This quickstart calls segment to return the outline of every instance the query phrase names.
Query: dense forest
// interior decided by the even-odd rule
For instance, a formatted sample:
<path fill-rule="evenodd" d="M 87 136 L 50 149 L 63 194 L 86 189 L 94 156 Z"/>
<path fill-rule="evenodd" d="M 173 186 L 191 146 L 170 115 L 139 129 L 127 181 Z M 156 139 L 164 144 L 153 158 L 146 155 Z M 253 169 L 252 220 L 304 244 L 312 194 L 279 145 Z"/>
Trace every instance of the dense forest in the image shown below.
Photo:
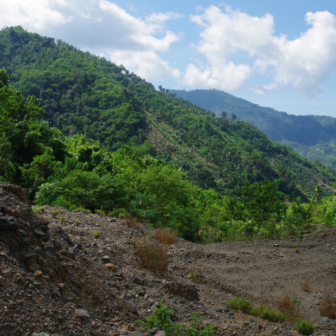
<path fill-rule="evenodd" d="M 158 91 L 152 85 L 121 66 L 79 50 L 59 40 L 28 33 L 20 27 L 3 29 L 0 33 L 0 67 L 5 68 L 0 73 L 0 180 L 18 183 L 27 188 L 36 205 L 63 206 L 74 211 L 80 209 L 118 216 L 130 216 L 154 226 L 167 226 L 186 239 L 208 242 L 243 237 L 277 237 L 283 234 L 298 234 L 312 216 L 323 216 L 329 223 L 333 223 L 336 209 L 332 196 L 325 198 L 324 205 L 317 208 L 314 204 L 335 191 L 336 171 L 319 163 L 313 163 L 299 156 L 287 146 L 270 141 L 267 136 L 250 123 L 232 118 L 218 117 L 160 87 Z"/>
<path fill-rule="evenodd" d="M 216 90 L 194 90 L 190 91 L 180 90 L 172 90 L 176 95 L 214 113 L 219 117 L 224 110 L 227 114 L 229 118 L 233 112 L 241 120 L 250 122 L 267 135 L 272 140 L 288 145 L 300 155 L 312 161 L 317 160 L 322 163 L 336 168 L 336 119 L 331 117 L 325 116 L 303 115 L 297 116 L 277 111 L 271 108 L 262 107 L 222 91 Z"/>

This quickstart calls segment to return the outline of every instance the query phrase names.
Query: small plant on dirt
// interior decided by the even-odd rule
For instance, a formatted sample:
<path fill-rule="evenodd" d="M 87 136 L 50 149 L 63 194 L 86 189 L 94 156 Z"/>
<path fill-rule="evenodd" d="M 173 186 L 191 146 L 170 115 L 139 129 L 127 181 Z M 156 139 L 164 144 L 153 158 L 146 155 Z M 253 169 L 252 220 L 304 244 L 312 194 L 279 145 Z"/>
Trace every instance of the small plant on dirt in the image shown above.
<path fill-rule="evenodd" d="M 59 220 L 62 224 L 65 220 L 65 218 L 63 214 L 62 214 L 59 219 Z"/>
<path fill-rule="evenodd" d="M 169 229 L 167 228 L 163 228 L 165 229 L 157 229 L 152 233 L 151 237 L 156 240 L 164 244 L 171 245 L 175 243 L 176 239 L 176 235 L 175 233 L 171 233 Z"/>
<path fill-rule="evenodd" d="M 76 208 L 71 211 L 73 212 L 77 212 L 84 211 L 86 210 L 82 207 L 78 207 L 80 208 Z"/>
<path fill-rule="evenodd" d="M 93 232 L 93 234 L 95 238 L 99 238 L 101 234 L 102 233 L 98 230 L 97 230 Z"/>
<path fill-rule="evenodd" d="M 191 316 L 191 320 L 189 323 L 189 325 L 185 323 L 173 323 L 170 318 L 170 314 L 172 314 L 174 310 L 170 310 L 159 301 L 157 308 L 153 311 L 153 315 L 147 318 L 146 318 L 145 322 L 139 321 L 143 326 L 145 330 L 156 328 L 163 330 L 167 336 L 211 336 L 215 335 L 215 328 L 213 324 L 206 326 L 200 320 L 200 313 L 197 313 Z"/>
<path fill-rule="evenodd" d="M 92 214 L 92 211 L 88 209 L 84 209 L 85 212 L 89 214 Z"/>
<path fill-rule="evenodd" d="M 129 213 L 125 212 L 123 218 L 124 216 L 124 224 L 128 227 L 135 228 L 139 228 L 143 226 L 143 224 L 139 222 L 138 222 L 136 217 L 132 217 Z"/>
<path fill-rule="evenodd" d="M 276 304 L 279 311 L 283 313 L 288 321 L 294 322 L 297 321 L 300 315 L 300 306 L 301 302 L 297 299 L 290 296 L 290 295 L 286 294 L 276 300 Z"/>
<path fill-rule="evenodd" d="M 135 243 L 135 252 L 139 257 L 143 266 L 153 271 L 157 276 L 162 276 L 166 273 L 168 266 L 168 257 L 167 252 L 168 246 L 164 244 L 160 244 L 160 243 L 152 239 L 148 238 L 143 238 Z"/>
<path fill-rule="evenodd" d="M 196 272 L 192 272 L 188 274 L 187 278 L 193 283 L 195 283 L 197 280 L 197 276 Z"/>
<path fill-rule="evenodd" d="M 321 316 L 327 317 L 331 319 L 336 319 L 336 301 L 334 297 L 328 292 L 326 292 L 324 297 L 320 305 L 319 311 Z"/>
<path fill-rule="evenodd" d="M 38 208 L 34 208 L 33 211 L 33 213 L 38 214 L 39 213 L 39 209 Z"/>
<path fill-rule="evenodd" d="M 60 212 L 57 210 L 53 210 L 50 212 L 52 216 L 53 217 L 55 218 L 58 214 Z"/>
<path fill-rule="evenodd" d="M 44 212 L 45 211 L 45 207 L 40 207 L 39 210 L 40 212 Z"/>
<path fill-rule="evenodd" d="M 296 253 L 300 253 L 300 249 L 298 248 L 296 248 L 295 251 Z"/>
<path fill-rule="evenodd" d="M 310 284 L 309 284 L 308 280 L 304 280 L 304 281 L 300 283 L 300 285 L 303 291 L 308 293 L 311 292 Z"/>
<path fill-rule="evenodd" d="M 251 300 L 243 297 L 240 298 L 238 297 L 234 298 L 231 298 L 228 302 L 227 300 L 226 306 L 231 309 L 236 310 L 240 310 L 244 313 L 247 314 L 251 313 L 251 312 L 253 308 L 253 304 Z"/>
<path fill-rule="evenodd" d="M 76 226 L 79 226 L 81 222 L 80 220 L 76 219 L 75 218 L 74 222 Z"/>
<path fill-rule="evenodd" d="M 301 320 L 296 323 L 297 328 L 299 333 L 303 335 L 310 335 L 314 333 L 315 327 L 312 321 Z"/>
<path fill-rule="evenodd" d="M 95 210 L 95 213 L 102 217 L 103 216 L 105 215 L 104 211 L 100 209 L 96 209 L 98 210 Z"/>

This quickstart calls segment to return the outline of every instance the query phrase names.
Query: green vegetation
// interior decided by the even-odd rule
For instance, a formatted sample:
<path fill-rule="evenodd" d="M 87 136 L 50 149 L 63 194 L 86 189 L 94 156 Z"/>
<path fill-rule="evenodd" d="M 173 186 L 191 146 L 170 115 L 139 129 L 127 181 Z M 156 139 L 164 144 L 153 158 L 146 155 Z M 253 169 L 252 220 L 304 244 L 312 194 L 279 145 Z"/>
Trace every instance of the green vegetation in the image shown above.
<path fill-rule="evenodd" d="M 278 238 L 288 235 L 299 236 L 304 228 L 312 230 L 311 222 L 324 222 L 327 227 L 335 225 L 336 210 L 335 195 L 336 172 L 330 168 L 312 163 L 300 157 L 287 147 L 270 141 L 264 134 L 249 124 L 235 119 L 218 118 L 161 88 L 159 92 L 150 84 L 124 69 L 59 41 L 55 44 L 53 40 L 25 32 L 21 27 L 4 29 L 0 33 L 0 52 L 7 56 L 0 59 L 0 65 L 6 65 L 14 87 L 21 88 L 23 93 L 11 86 L 5 69 L 0 71 L 0 179 L 17 183 L 28 189 L 30 197 L 36 205 L 61 206 L 74 211 L 84 210 L 102 215 L 125 216 L 126 222 L 134 218 L 137 225 L 144 223 L 157 228 L 166 228 L 186 239 L 205 243 L 216 241 L 243 239 Z M 36 94 L 36 99 L 30 93 Z"/>
<path fill-rule="evenodd" d="M 153 328 L 159 328 L 164 331 L 165 331 L 166 335 L 183 336 L 208 336 L 215 335 L 215 328 L 213 324 L 206 326 L 200 321 L 200 313 L 197 313 L 191 316 L 191 320 L 188 324 L 186 323 L 173 323 L 170 318 L 170 314 L 172 314 L 174 310 L 170 310 L 159 301 L 156 308 L 154 310 L 152 316 L 146 318 L 145 322 L 139 320 L 143 325 L 146 331 Z"/>
<path fill-rule="evenodd" d="M 307 115 L 303 116 L 297 116 L 277 111 L 271 108 L 263 107 L 219 90 L 195 90 L 191 91 L 175 90 L 170 91 L 178 96 L 214 113 L 219 117 L 231 117 L 232 113 L 245 122 L 252 124 L 266 134 L 271 140 L 279 142 L 289 146 L 293 149 L 300 155 L 318 164 L 320 162 L 326 165 L 331 165 L 332 168 L 336 168 L 336 119 L 332 117 Z"/>
<path fill-rule="evenodd" d="M 299 333 L 303 335 L 309 335 L 313 334 L 313 333 L 315 329 L 314 324 L 313 325 L 312 321 L 301 320 L 296 323 L 298 330 Z"/>
<path fill-rule="evenodd" d="M 101 234 L 102 233 L 98 230 L 97 230 L 93 232 L 93 234 L 95 238 L 99 238 Z"/>

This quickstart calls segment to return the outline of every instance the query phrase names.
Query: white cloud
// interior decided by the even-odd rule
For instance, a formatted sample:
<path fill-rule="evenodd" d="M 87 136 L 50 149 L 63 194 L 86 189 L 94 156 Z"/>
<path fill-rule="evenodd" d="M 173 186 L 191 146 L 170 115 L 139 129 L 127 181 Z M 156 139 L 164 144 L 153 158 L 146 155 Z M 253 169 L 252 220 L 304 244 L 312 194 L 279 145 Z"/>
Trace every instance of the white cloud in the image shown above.
<path fill-rule="evenodd" d="M 151 51 L 142 51 L 136 52 L 122 51 L 118 51 L 111 54 L 111 60 L 115 63 L 119 65 L 123 65 L 127 69 L 136 73 L 141 77 L 145 77 L 149 81 L 155 81 L 168 78 L 177 78 L 181 75 L 179 70 L 171 68 L 167 62 L 162 60 L 155 52 Z"/>
<path fill-rule="evenodd" d="M 159 72 L 166 77 L 170 75 L 176 76 L 176 72 L 164 61 L 155 54 L 156 51 L 167 51 L 173 42 L 178 41 L 179 37 L 164 26 L 166 21 L 181 17 L 176 13 L 154 13 L 144 20 L 128 14 L 125 10 L 114 3 L 104 0 L 13 0 L 9 1 L 0 1 L 0 25 L 14 26 L 19 25 L 30 31 L 54 37 L 59 38 L 82 49 L 88 49 L 95 53 L 119 54 L 124 52 L 125 56 L 130 56 L 134 60 L 139 60 L 139 57 L 133 57 L 131 51 L 137 55 L 148 54 L 155 60 L 156 64 L 162 63 L 161 69 L 167 69 L 167 73 Z M 138 69 L 138 73 L 147 78 L 147 74 L 152 76 L 145 62 L 139 62 L 132 67 Z M 140 68 L 142 63 L 145 68 Z"/>
<path fill-rule="evenodd" d="M 336 61 L 336 19 L 334 15 L 328 12 L 306 13 L 306 23 L 312 26 L 298 38 L 293 40 L 288 40 L 286 36 L 276 36 L 274 30 L 274 21 L 272 15 L 267 14 L 262 17 L 253 17 L 239 11 L 235 11 L 227 6 L 224 13 L 218 7 L 210 6 L 200 15 L 191 16 L 191 21 L 199 25 L 202 30 L 200 35 L 201 39 L 196 48 L 207 58 L 207 64 L 202 70 L 191 64 L 188 66 L 184 80 L 186 84 L 193 86 L 213 87 L 226 90 L 230 90 L 242 86 L 251 74 L 257 72 L 263 75 L 272 76 L 274 82 L 270 88 L 260 85 L 252 90 L 260 94 L 279 85 L 290 85 L 307 94 L 314 95 L 318 93 L 322 84 L 331 70 L 335 69 Z M 252 59 L 253 65 L 241 64 L 235 65 L 230 58 L 236 53 L 244 51 Z"/>

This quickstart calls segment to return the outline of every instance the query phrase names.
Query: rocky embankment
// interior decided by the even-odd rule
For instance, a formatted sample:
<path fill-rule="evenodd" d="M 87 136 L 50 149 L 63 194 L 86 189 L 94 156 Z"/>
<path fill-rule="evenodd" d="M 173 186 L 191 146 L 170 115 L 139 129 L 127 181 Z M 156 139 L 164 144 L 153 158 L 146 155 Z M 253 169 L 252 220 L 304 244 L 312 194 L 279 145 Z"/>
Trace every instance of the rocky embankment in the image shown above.
<path fill-rule="evenodd" d="M 314 335 L 336 335 L 335 324 L 329 320 L 320 318 L 319 305 L 326 291 L 335 292 L 336 242 L 333 230 L 305 234 L 304 239 L 287 239 L 279 241 L 232 242 L 205 245 L 198 245 L 179 239 L 169 249 L 169 270 L 163 278 L 157 277 L 150 271 L 141 267 L 138 258 L 134 253 L 134 242 L 150 233 L 150 229 L 144 226 L 136 229 L 125 226 L 121 219 L 89 214 L 84 211 L 76 213 L 60 208 L 43 207 L 39 214 L 35 214 L 23 189 L 17 186 L 0 183 L 0 335 L 37 335 L 41 336 L 54 335 L 164 335 L 160 330 L 143 331 L 138 321 L 150 316 L 158 301 L 162 301 L 165 305 L 174 310 L 171 319 L 178 322 L 188 321 L 192 313 L 199 312 L 204 323 L 213 323 L 217 328 L 217 335 L 293 335 L 298 334 L 293 323 L 275 324 L 226 308 L 226 301 L 236 295 L 249 297 L 257 304 L 263 303 L 273 307 L 276 299 L 287 293 L 301 300 L 301 314 L 308 319 L 313 319 L 317 327 Z M 305 293 L 299 285 L 304 281 L 309 284 L 311 290 Z M 188 274 L 193 274 L 195 282 L 191 284 Z M 93 231 L 100 231 L 100 236 L 95 239 Z"/>

